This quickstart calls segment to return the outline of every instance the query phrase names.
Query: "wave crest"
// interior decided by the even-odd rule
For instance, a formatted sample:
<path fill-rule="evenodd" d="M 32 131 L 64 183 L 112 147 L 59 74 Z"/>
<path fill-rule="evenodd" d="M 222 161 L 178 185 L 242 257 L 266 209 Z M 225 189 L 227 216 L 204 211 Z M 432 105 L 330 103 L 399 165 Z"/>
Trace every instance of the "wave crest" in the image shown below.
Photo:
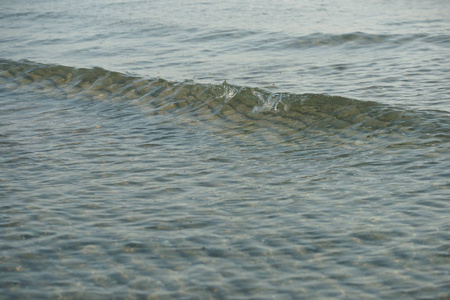
<path fill-rule="evenodd" d="M 97 68 L 88 69 L 36 63 L 24 60 L 17 62 L 6 60 L 0 60 L 0 80 L 4 88 L 11 90 L 24 87 L 43 92 L 62 92 L 67 98 L 80 97 L 101 100 L 126 101 L 144 107 L 149 114 L 173 114 L 180 116 L 188 114 L 204 120 L 221 118 L 235 123 L 260 120 L 269 121 L 296 130 L 316 129 L 334 131 L 349 128 L 366 131 L 386 128 L 392 131 L 402 131 L 407 130 L 438 134 L 442 137 L 449 137 L 442 132 L 449 132 L 450 125 L 448 114 L 441 112 L 410 111 L 370 101 L 362 101 L 343 97 L 320 94 L 307 94 L 273 93 L 256 88 L 234 86 L 225 82 L 220 85 L 200 84 L 190 81 L 172 82 L 161 79 L 145 79 Z"/>

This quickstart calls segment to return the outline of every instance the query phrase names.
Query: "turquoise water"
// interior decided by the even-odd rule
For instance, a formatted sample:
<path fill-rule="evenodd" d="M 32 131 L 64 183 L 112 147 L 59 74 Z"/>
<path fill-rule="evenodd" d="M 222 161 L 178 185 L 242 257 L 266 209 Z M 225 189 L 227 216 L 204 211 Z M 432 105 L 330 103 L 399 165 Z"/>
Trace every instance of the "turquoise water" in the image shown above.
<path fill-rule="evenodd" d="M 310 3 L 283 1 L 274 4 L 268 1 L 103 1 L 87 3 L 37 1 L 30 3 L 19 1 L 0 4 L 2 30 L 0 39 L 0 299 L 8 299 L 376 299 L 447 299 L 450 295 L 449 219 L 450 155 L 448 2 L 379 2 L 362 5 L 352 1 Z"/>

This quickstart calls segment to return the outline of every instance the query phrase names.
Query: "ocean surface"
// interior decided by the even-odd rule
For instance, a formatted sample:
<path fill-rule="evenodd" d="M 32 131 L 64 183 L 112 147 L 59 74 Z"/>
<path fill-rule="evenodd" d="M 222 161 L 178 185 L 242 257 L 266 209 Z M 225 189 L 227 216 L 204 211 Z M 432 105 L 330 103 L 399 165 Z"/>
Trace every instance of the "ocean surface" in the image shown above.
<path fill-rule="evenodd" d="M 0 299 L 450 299 L 450 2 L 445 0 L 333 1 L 171 0 L 27 1 L 0 1 Z"/>

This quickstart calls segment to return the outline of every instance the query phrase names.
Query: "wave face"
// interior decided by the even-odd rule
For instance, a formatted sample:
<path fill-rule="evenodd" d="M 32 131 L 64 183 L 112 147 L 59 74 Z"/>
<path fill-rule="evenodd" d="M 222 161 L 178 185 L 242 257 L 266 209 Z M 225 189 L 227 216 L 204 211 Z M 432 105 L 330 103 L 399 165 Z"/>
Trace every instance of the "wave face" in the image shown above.
<path fill-rule="evenodd" d="M 227 84 L 201 84 L 190 81 L 178 82 L 132 76 L 99 68 L 85 69 L 23 61 L 0 60 L 0 217 L 0 294 L 11 299 L 109 299 L 113 298 L 224 299 L 322 298 L 359 299 L 439 298 L 450 282 L 448 248 L 450 128 L 449 113 L 444 111 L 409 110 L 374 102 L 320 94 L 292 94 Z"/>
<path fill-rule="evenodd" d="M 281 132 L 307 132 L 344 134 L 353 135 L 358 132 L 362 134 L 377 132 L 418 135 L 425 135 L 429 138 L 448 139 L 449 123 L 448 112 L 410 110 L 406 110 L 370 101 L 364 101 L 322 94 L 307 94 L 273 93 L 256 88 L 233 86 L 225 82 L 221 85 L 199 84 L 190 81 L 180 82 L 172 82 L 161 79 L 144 79 L 106 70 L 99 68 L 83 69 L 54 65 L 48 65 L 25 61 L 16 62 L 4 60 L 0 62 L 2 69 L 1 79 L 6 90 L 28 87 L 36 91 L 64 93 L 64 97 L 82 97 L 88 99 L 120 101 L 127 101 L 131 104 L 137 104 L 149 114 L 173 114 L 178 117 L 191 116 L 203 122 L 212 121 L 227 122 L 230 131 L 247 126 L 247 131 L 260 127 L 277 130 Z"/>

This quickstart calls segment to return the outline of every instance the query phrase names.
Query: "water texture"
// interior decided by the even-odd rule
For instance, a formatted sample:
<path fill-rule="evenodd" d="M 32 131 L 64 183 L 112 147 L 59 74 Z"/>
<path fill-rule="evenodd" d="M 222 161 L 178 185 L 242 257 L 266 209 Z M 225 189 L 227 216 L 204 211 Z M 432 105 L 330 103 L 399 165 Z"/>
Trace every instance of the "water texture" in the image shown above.
<path fill-rule="evenodd" d="M 450 295 L 450 205 L 450 142 L 448 5 L 447 1 L 409 1 L 365 3 L 341 0 L 336 2 L 270 1 L 100 1 L 90 2 L 18 1 L 0 4 L 0 189 L 0 299 L 448 299 Z"/>
<path fill-rule="evenodd" d="M 340 297 L 392 298 L 397 297 L 445 297 L 450 276 L 448 251 L 449 121 L 447 112 L 406 111 L 376 103 L 322 95 L 271 94 L 261 90 L 227 85 L 207 85 L 142 79 L 100 69 L 80 69 L 27 62 L 2 61 L 2 187 L 2 284 L 5 295 L 12 298 L 96 298 L 153 296 L 157 298 L 214 298 L 245 297 L 255 298 Z"/>

